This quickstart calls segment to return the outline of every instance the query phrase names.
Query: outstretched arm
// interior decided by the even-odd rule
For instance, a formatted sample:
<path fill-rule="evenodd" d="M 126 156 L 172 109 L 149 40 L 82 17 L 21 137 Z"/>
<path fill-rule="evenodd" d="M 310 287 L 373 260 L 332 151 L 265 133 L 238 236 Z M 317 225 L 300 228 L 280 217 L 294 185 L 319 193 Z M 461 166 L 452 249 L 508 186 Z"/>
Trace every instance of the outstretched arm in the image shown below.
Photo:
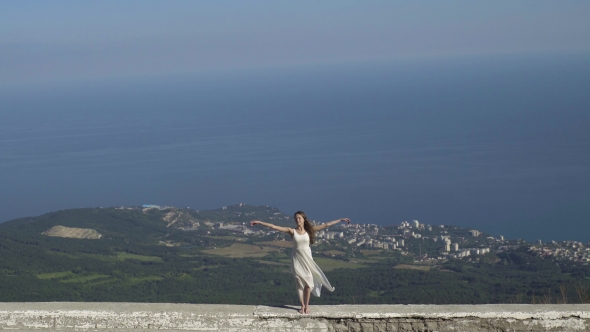
<path fill-rule="evenodd" d="M 258 224 L 281 232 L 288 233 L 292 236 L 293 234 L 293 229 L 291 228 L 284 227 L 278 226 L 273 224 L 260 221 L 256 220 L 252 220 L 250 223 L 251 226 L 254 226 Z"/>
<path fill-rule="evenodd" d="M 334 225 L 340 222 L 348 222 L 346 223 L 350 224 L 350 219 L 348 218 L 343 218 L 335 220 L 322 224 L 323 225 L 314 226 L 314 230 L 317 231 L 325 229 L 330 226 Z"/>

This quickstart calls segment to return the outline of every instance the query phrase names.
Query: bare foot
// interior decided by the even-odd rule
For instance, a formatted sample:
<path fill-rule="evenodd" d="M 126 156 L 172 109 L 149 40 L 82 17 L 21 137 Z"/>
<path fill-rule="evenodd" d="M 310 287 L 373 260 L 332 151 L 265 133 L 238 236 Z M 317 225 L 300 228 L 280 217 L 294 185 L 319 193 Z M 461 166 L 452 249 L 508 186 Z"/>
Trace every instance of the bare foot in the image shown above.
<path fill-rule="evenodd" d="M 298 312 L 301 314 L 305 314 L 306 312 L 305 313 L 305 308 L 303 305 L 300 310 Z"/>
<path fill-rule="evenodd" d="M 306 314 L 310 314 L 311 310 L 310 312 L 310 309 L 308 304 L 305 308 L 305 312 Z"/>

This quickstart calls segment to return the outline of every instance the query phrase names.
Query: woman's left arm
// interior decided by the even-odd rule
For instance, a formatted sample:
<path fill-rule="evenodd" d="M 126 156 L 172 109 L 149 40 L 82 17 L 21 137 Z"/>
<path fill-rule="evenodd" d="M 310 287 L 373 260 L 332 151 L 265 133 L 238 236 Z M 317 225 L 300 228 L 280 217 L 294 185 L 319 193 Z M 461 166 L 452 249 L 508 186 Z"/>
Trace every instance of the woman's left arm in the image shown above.
<path fill-rule="evenodd" d="M 350 219 L 348 218 L 343 218 L 335 220 L 322 224 L 323 225 L 314 226 L 314 231 L 317 231 L 325 229 L 330 226 L 334 225 L 340 222 L 348 222 L 346 223 L 350 224 Z"/>

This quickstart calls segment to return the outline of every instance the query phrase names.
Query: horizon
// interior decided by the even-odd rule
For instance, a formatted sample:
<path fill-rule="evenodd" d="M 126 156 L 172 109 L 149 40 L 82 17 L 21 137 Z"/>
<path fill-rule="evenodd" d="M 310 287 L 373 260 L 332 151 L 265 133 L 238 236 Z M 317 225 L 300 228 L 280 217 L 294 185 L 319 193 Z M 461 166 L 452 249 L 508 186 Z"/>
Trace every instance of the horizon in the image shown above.
<path fill-rule="evenodd" d="M 32 5 L 14 1 L 5 3 L 0 18 L 0 63 L 10 63 L 1 69 L 0 86 L 10 87 L 16 84 L 52 84 L 74 80 L 100 79 L 184 74 L 215 70 L 236 70 L 252 68 L 300 66 L 426 58 L 436 59 L 465 56 L 492 56 L 512 54 L 569 54 L 590 52 L 588 15 L 590 11 L 590 4 L 583 1 L 556 2 L 550 1 L 523 1 L 516 3 L 505 0 L 492 3 L 471 3 L 457 0 L 425 5 L 417 3 L 394 1 L 390 2 L 368 1 L 361 3 L 342 1 L 279 3 L 270 1 L 207 3 L 176 1 L 173 5 L 149 1 L 123 3 L 112 1 L 85 3 L 64 0 L 50 3 L 38 2 Z"/>

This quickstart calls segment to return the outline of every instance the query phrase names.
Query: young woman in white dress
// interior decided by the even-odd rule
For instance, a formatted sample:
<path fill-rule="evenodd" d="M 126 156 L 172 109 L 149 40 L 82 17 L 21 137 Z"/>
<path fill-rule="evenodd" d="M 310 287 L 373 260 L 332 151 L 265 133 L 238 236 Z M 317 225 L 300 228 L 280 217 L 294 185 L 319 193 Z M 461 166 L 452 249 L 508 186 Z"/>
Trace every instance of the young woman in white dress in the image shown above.
<path fill-rule="evenodd" d="M 337 219 L 314 227 L 303 212 L 299 211 L 294 214 L 296 228 L 283 227 L 268 223 L 256 220 L 251 221 L 251 226 L 259 224 L 263 226 L 271 228 L 278 231 L 290 234 L 294 241 L 294 245 L 291 257 L 291 268 L 294 275 L 298 293 L 301 304 L 300 314 L 306 314 L 310 313 L 309 302 L 311 293 L 319 298 L 322 285 L 331 292 L 335 290 L 330 284 L 326 277 L 319 267 L 313 260 L 311 253 L 310 244 L 313 244 L 315 239 L 315 232 L 336 224 L 342 222 L 351 223 L 348 218 Z"/>

